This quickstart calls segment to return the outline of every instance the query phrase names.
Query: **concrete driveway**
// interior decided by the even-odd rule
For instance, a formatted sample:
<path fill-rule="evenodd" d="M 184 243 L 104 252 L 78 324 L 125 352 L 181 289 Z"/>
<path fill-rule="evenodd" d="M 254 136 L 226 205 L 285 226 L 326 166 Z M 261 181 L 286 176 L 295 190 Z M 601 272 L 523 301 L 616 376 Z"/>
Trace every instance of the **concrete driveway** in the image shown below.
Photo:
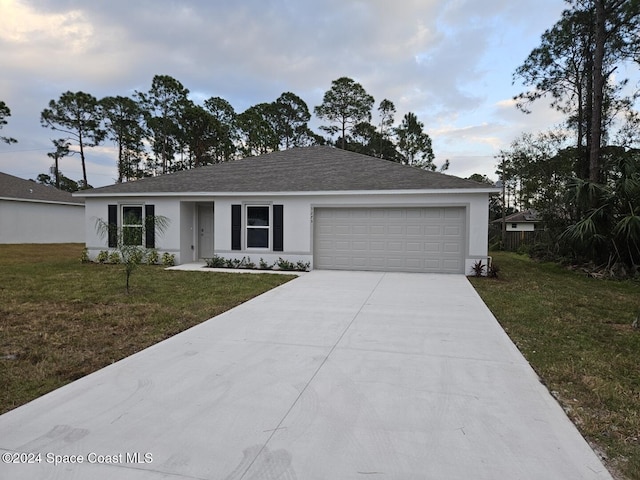
<path fill-rule="evenodd" d="M 516 349 L 464 276 L 454 275 L 314 271 L 196 327 L 53 392 L 0 417 L 0 450 L 5 460 L 24 462 L 20 464 L 0 464 L 1 479 L 218 479 L 230 480 L 303 479 L 443 479 L 447 480 L 546 479 L 611 479 L 610 475 Z"/>

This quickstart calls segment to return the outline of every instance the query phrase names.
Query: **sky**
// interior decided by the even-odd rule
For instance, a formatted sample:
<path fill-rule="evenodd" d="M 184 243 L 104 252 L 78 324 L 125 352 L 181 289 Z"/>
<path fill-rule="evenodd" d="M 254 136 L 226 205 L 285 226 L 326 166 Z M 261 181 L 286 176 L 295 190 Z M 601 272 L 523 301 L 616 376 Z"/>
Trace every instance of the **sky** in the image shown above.
<path fill-rule="evenodd" d="M 561 122 L 559 115 L 542 103 L 527 115 L 516 109 L 513 97 L 527 88 L 513 80 L 513 73 L 540 42 L 540 35 L 558 21 L 566 5 L 564 0 L 173 0 L 50 1 L 0 0 L 0 98 L 12 111 L 0 135 L 18 139 L 18 144 L 0 144 L 0 171 L 27 179 L 49 171 L 52 141 L 61 135 L 40 125 L 40 114 L 51 99 L 57 100 L 64 91 L 82 91 L 100 98 L 115 95 L 129 96 L 149 89 L 154 75 L 170 75 L 184 84 L 196 104 L 216 95 L 230 102 L 238 114 L 254 104 L 273 101 L 287 90 L 302 98 L 313 112 L 334 80 L 344 76 L 357 80 L 375 99 L 374 113 L 381 100 L 388 99 L 395 103 L 397 125 L 407 112 L 414 112 L 431 138 L 437 166 L 450 160 L 448 174 L 465 177 L 477 172 L 496 180 L 496 155 L 524 132 L 540 132 Z M 113 184 L 117 177 L 115 148 L 108 142 L 86 151 L 89 184 L 95 187 Z M 82 177 L 79 157 L 75 155 L 61 160 L 61 173 L 77 181 Z M 310 125 L 317 133 L 322 122 L 314 117 Z"/>

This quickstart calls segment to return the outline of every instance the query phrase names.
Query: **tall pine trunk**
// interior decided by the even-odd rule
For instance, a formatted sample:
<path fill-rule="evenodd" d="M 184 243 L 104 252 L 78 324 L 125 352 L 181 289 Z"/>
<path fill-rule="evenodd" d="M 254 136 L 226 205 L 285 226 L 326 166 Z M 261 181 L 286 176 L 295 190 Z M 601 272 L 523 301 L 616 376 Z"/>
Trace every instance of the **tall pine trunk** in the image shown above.
<path fill-rule="evenodd" d="M 595 39 L 592 76 L 593 80 L 593 107 L 591 113 L 591 136 L 589 156 L 589 181 L 596 183 L 600 181 L 600 165 L 602 130 L 602 114 L 604 91 L 603 65 L 604 57 L 606 36 L 605 13 L 605 0 L 595 0 Z"/>

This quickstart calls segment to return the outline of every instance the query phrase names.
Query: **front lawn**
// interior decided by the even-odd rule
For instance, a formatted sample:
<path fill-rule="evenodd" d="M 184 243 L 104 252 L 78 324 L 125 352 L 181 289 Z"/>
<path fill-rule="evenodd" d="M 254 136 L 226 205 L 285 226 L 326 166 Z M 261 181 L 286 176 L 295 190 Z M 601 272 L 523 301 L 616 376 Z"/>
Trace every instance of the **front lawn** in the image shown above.
<path fill-rule="evenodd" d="M 640 311 L 640 282 L 593 279 L 581 272 L 571 271 L 550 263 L 537 263 L 524 256 L 510 253 L 499 252 L 492 254 L 500 270 L 499 279 L 471 278 L 472 283 L 498 320 L 585 437 L 608 458 L 607 463 L 622 478 L 640 480 L 640 330 L 633 329 L 631 324 Z"/>
<path fill-rule="evenodd" d="M 131 295 L 125 293 L 124 266 L 79 263 L 83 245 L 69 244 L 65 245 L 0 245 L 0 386 L 0 414 L 30 401 L 52 390 L 204 321 L 296 277 L 285 275 L 166 271 L 160 266 L 142 266 L 131 276 Z"/>

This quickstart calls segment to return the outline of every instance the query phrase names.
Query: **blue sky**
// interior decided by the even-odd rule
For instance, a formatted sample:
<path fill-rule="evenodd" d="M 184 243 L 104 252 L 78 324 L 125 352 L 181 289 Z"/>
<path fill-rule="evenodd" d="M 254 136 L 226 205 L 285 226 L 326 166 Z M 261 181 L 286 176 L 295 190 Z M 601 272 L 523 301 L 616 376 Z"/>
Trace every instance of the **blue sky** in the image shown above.
<path fill-rule="evenodd" d="M 28 179 L 49 170 L 51 141 L 59 135 L 40 126 L 40 112 L 67 90 L 88 92 L 99 98 L 109 95 L 130 95 L 136 90 L 147 91 L 155 74 L 171 75 L 191 91 L 194 102 L 217 95 L 228 100 L 239 113 L 253 104 L 272 101 L 287 90 L 299 95 L 313 109 L 334 80 L 344 75 L 356 79 L 379 102 L 387 97 L 397 106 L 396 123 L 409 111 L 416 113 L 432 139 L 437 165 L 449 158 L 451 165 L 448 173 L 464 177 L 476 172 L 495 177 L 495 155 L 521 133 L 545 130 L 562 119 L 541 103 L 530 116 L 516 110 L 511 99 L 523 86 L 512 84 L 512 74 L 538 42 L 542 33 L 559 19 L 566 2 L 560 0 L 337 0 L 255 0 L 181 1 L 161 0 L 93 2 L 74 0 L 26 1 L 0 0 L 0 66 L 0 97 L 13 111 L 0 134 L 18 139 L 17 145 L 0 145 L 0 171 Z M 112 184 L 116 176 L 114 147 L 107 143 L 87 152 L 89 183 L 95 186 Z M 75 156 L 63 159 L 61 169 L 69 178 L 81 179 L 80 160 Z"/>

